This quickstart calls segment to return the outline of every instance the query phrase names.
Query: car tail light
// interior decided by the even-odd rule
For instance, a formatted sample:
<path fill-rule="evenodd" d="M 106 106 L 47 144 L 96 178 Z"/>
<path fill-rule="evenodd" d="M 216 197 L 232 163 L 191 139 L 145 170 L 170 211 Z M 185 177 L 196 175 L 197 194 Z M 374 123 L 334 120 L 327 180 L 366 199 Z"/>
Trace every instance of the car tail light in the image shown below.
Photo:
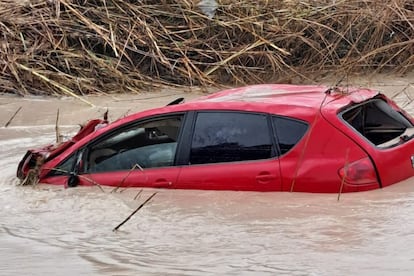
<path fill-rule="evenodd" d="M 361 159 L 351 163 L 345 166 L 339 170 L 339 175 L 345 182 L 349 184 L 360 185 L 364 184 L 377 183 L 377 176 L 376 171 L 370 159 L 368 157 Z"/>

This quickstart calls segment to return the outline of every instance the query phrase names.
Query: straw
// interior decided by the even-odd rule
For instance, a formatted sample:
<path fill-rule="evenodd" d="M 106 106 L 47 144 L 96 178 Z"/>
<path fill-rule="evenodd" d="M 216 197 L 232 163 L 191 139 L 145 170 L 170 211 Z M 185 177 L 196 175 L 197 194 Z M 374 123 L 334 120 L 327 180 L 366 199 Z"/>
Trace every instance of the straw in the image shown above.
<path fill-rule="evenodd" d="M 414 70 L 414 4 L 412 0 L 362 1 L 351 0 L 335 1 L 322 0 L 294 1 L 242 0 L 235 3 L 229 0 L 217 0 L 218 6 L 212 19 L 198 8 L 198 0 L 135 1 L 117 0 L 93 1 L 67 0 L 44 1 L 28 0 L 24 1 L 4 0 L 0 6 L 0 91 L 17 94 L 66 95 L 80 99 L 76 95 L 99 93 L 125 93 L 138 92 L 154 86 L 221 86 L 283 81 L 289 79 L 308 82 L 315 79 L 318 75 L 375 72 L 391 72 L 406 73 Z"/>

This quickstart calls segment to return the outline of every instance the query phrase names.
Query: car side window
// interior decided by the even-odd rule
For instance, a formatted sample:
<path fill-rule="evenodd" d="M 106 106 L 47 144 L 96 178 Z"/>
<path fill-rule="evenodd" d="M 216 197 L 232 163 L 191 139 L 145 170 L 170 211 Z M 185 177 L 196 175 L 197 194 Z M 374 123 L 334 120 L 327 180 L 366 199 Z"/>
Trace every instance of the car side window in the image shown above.
<path fill-rule="evenodd" d="M 281 154 L 282 155 L 286 153 L 291 149 L 299 142 L 306 132 L 308 128 L 308 124 L 302 121 L 297 120 L 284 117 L 274 116 L 273 115 L 272 119 L 274 126 L 276 130 L 276 134 L 278 139 L 278 143 Z"/>
<path fill-rule="evenodd" d="M 192 141 L 190 155 L 190 164 L 200 164 L 252 160 L 265 159 L 273 157 L 274 153 L 273 145 L 270 131 L 266 115 L 260 114 L 232 112 L 200 112 L 197 115 Z"/>
<path fill-rule="evenodd" d="M 171 116 L 173 117 L 155 119 L 133 125 L 125 128 L 121 128 L 97 143 L 93 144 L 88 152 L 86 160 L 86 171 L 90 173 L 114 171 L 126 170 L 130 170 L 134 167 L 147 168 L 173 166 L 175 157 L 178 138 L 182 123 L 183 115 Z"/>

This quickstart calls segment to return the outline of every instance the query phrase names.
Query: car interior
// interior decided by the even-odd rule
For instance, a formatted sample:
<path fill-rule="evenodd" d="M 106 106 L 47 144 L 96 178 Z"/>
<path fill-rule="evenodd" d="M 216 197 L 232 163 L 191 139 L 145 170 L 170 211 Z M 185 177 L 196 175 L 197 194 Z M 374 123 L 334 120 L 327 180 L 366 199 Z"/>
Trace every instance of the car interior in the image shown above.
<path fill-rule="evenodd" d="M 122 170 L 129 170 L 135 166 L 143 168 L 170 166 L 174 163 L 175 151 L 181 122 L 178 117 L 173 119 L 159 120 L 131 127 L 126 129 L 120 130 L 103 140 L 90 147 L 89 154 L 87 160 L 87 171 L 92 172 L 98 172 Z"/>
<path fill-rule="evenodd" d="M 342 118 L 351 126 L 372 143 L 378 147 L 394 139 L 402 136 L 408 128 L 412 128 L 413 124 L 401 113 L 392 108 L 387 102 L 381 99 L 375 99 L 353 106 L 342 113 Z"/>

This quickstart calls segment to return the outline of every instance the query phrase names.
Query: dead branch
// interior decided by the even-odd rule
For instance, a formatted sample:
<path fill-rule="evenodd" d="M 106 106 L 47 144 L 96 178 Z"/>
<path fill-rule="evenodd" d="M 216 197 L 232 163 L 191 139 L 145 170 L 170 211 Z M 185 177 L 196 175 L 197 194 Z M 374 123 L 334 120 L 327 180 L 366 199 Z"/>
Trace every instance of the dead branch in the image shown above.
<path fill-rule="evenodd" d="M 340 189 L 338 193 L 337 201 L 339 201 L 342 193 L 345 182 L 346 177 L 347 175 L 347 171 L 349 163 L 349 153 L 350 149 L 348 148 L 346 152 L 345 159 L 344 170 L 344 174 L 341 181 Z"/>
<path fill-rule="evenodd" d="M 136 209 L 123 221 L 117 226 L 113 229 L 114 233 L 116 231 L 124 224 L 136 213 L 147 203 L 158 193 L 154 193 L 149 197 Z"/>
<path fill-rule="evenodd" d="M 98 187 L 101 191 L 105 193 L 105 191 L 99 183 L 98 183 L 92 179 L 82 175 L 78 175 L 78 177 L 83 179 Z M 70 171 L 54 168 L 49 168 L 45 167 L 44 169 L 49 170 L 61 172 L 69 174 L 72 172 L 68 172 Z"/>
<path fill-rule="evenodd" d="M 144 170 L 139 164 L 135 164 L 128 172 L 118 185 L 111 191 L 111 193 L 115 192 L 121 187 L 122 187 L 125 181 L 129 176 L 132 172 L 133 171 L 137 168 L 141 169 L 139 170 L 143 172 L 144 172 Z"/>
<path fill-rule="evenodd" d="M 55 126 L 56 140 L 56 144 L 59 144 L 61 141 L 60 137 L 61 139 L 59 128 L 59 109 L 57 109 L 56 119 Z"/>
<path fill-rule="evenodd" d="M 96 93 L 125 93 L 138 92 L 147 87 L 176 86 L 219 86 L 269 82 L 280 82 L 292 79 L 296 82 L 315 80 L 310 77 L 316 74 L 334 73 L 341 75 L 347 72 L 409 72 L 414 69 L 414 6 L 411 1 L 328 1 L 324 0 L 288 1 L 246 0 L 236 5 L 230 0 L 220 0 L 214 14 L 207 16 L 198 5 L 199 0 L 180 1 L 176 0 L 155 1 L 151 0 L 133 1 L 114 0 L 110 1 L 98 1 L 62 0 L 37 2 L 29 1 L 3 1 L 0 7 L 0 32 L 2 36 L 0 44 L 0 91 L 24 95 L 28 93 L 75 97 L 89 104 L 81 95 Z"/>
<path fill-rule="evenodd" d="M 25 178 L 21 181 L 19 185 L 24 186 L 28 185 L 32 185 L 34 186 L 38 184 L 39 180 L 40 169 L 43 164 L 44 164 L 45 158 L 42 156 L 37 156 L 35 166 L 31 169 L 29 169 Z"/>
<path fill-rule="evenodd" d="M 17 114 L 22 108 L 22 106 L 20 106 L 11 117 L 7 122 L 4 127 L 7 128 L 10 124 Z"/>
<path fill-rule="evenodd" d="M 135 201 L 140 195 L 143 191 L 143 189 L 141 189 L 136 195 L 134 198 Z"/>

